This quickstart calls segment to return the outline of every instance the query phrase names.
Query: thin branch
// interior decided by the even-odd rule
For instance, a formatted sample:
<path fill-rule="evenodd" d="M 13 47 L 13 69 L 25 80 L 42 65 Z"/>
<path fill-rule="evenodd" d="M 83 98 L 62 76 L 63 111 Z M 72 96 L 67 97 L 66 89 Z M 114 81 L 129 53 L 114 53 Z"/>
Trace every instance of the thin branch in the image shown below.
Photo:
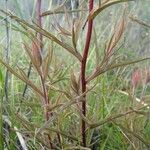
<path fill-rule="evenodd" d="M 89 11 L 86 9 L 77 9 L 73 10 L 65 10 L 67 11 L 61 10 L 53 10 L 47 11 L 41 14 L 43 15 L 40 16 L 44 17 L 50 15 L 54 15 L 52 14 L 56 15 L 55 14 L 70 13 L 75 13 L 83 11 Z"/>
<path fill-rule="evenodd" d="M 111 122 L 119 118 L 123 117 L 132 113 L 136 113 L 136 111 L 138 111 L 142 109 L 148 107 L 146 106 L 142 106 L 144 107 L 137 108 L 135 112 L 135 109 L 133 110 L 128 111 L 114 116 L 111 116 L 101 121 L 96 123 L 90 124 L 90 129 L 92 129 L 103 125 L 109 122 Z"/>
<path fill-rule="evenodd" d="M 150 28 L 150 24 L 145 23 L 144 21 L 140 20 L 133 16 L 130 16 L 130 19 L 135 22 L 139 24 L 148 28 Z"/>
<path fill-rule="evenodd" d="M 9 17 L 17 22 L 22 26 L 25 27 L 25 26 L 30 28 L 36 31 L 49 39 L 53 41 L 63 48 L 70 53 L 76 57 L 78 61 L 79 60 L 81 63 L 82 58 L 81 54 L 79 52 L 77 53 L 74 48 L 66 43 L 65 43 L 60 40 L 55 36 L 49 32 L 38 26 L 33 25 L 20 18 L 16 16 L 11 14 L 12 13 L 6 13 L 5 11 L 1 10 L 0 10 L 2 13 L 10 15 L 9 16 Z"/>
<path fill-rule="evenodd" d="M 150 146 L 150 143 L 143 138 L 142 136 L 137 134 L 137 133 L 130 130 L 120 124 L 118 124 L 114 122 L 115 124 L 116 125 L 120 127 L 120 128 L 126 132 L 127 132 L 135 137 L 144 144 L 145 144 L 145 145 L 149 150 Z"/>

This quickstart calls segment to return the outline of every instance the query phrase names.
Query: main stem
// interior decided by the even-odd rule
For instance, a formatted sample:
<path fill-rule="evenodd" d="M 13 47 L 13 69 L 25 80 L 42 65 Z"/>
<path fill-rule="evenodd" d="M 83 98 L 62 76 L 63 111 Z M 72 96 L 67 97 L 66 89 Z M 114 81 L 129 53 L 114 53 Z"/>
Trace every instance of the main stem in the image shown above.
<path fill-rule="evenodd" d="M 91 19 L 89 20 L 88 21 L 88 26 L 86 38 L 86 41 L 83 53 L 83 55 L 81 63 L 81 80 L 82 92 L 83 94 L 86 90 L 86 66 L 88 55 L 90 44 L 92 32 L 93 24 L 93 20 Z M 86 124 L 84 120 L 82 120 L 82 144 L 85 148 L 86 146 L 86 132 L 85 134 L 86 128 Z M 86 118 L 86 95 L 83 96 L 84 101 L 82 103 L 82 113 Z M 93 8 L 93 1 L 95 0 L 89 0 L 89 12 L 91 12 Z"/>

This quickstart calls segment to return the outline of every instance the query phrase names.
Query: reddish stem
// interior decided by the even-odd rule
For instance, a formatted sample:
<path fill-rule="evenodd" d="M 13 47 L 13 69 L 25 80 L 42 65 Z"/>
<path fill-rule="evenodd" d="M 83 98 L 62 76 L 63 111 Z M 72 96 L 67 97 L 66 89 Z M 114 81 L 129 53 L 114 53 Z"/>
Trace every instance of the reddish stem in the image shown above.
<path fill-rule="evenodd" d="M 36 9 L 37 7 L 36 13 L 37 19 L 37 23 L 42 29 L 42 18 L 41 13 L 42 15 L 42 8 L 41 10 L 42 6 L 42 0 L 37 0 L 37 4 Z M 47 88 L 46 89 L 44 77 L 43 71 L 42 69 L 41 79 L 43 90 L 44 95 L 44 99 L 45 103 L 44 101 L 46 107 L 50 104 L 50 100 L 49 100 Z M 43 44 L 42 46 L 43 38 L 42 34 L 38 33 L 37 35 L 37 39 L 39 40 L 41 44 L 40 45 L 40 49 L 42 52 L 43 48 Z M 53 117 L 53 113 L 49 113 L 47 110 L 43 110 L 45 111 L 45 119 L 47 122 L 52 115 Z M 49 134 L 48 133 L 48 138 L 51 148 L 52 150 L 53 148 L 53 146 L 51 138 Z M 57 133 L 57 135 L 59 143 L 61 143 L 61 142 L 60 138 L 61 140 L 59 133 Z"/>
<path fill-rule="evenodd" d="M 86 75 L 85 77 L 86 71 L 86 67 L 88 55 L 90 44 L 92 33 L 93 24 L 93 20 L 91 19 L 89 20 L 88 21 L 88 26 L 86 38 L 86 41 L 84 49 L 83 54 L 81 65 L 81 80 L 82 92 L 83 94 L 86 90 Z M 85 134 L 86 128 L 86 124 L 84 120 L 82 120 L 82 144 L 85 148 L 86 146 L 86 132 Z M 84 101 L 82 103 L 82 112 L 85 117 L 86 115 L 86 96 L 87 95 L 83 96 Z M 95 0 L 89 0 L 89 12 L 91 12 L 93 8 L 93 1 Z"/>

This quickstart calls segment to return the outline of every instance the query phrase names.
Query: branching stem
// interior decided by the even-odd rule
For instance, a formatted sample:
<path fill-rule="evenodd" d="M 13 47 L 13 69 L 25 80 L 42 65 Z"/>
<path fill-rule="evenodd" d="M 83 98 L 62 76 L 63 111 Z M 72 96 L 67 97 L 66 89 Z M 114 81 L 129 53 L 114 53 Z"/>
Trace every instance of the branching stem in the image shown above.
<path fill-rule="evenodd" d="M 83 94 L 86 90 L 86 67 L 88 55 L 90 44 L 92 33 L 93 24 L 93 20 L 91 19 L 92 20 L 88 20 L 88 26 L 86 38 L 86 41 L 83 53 L 83 55 L 81 63 L 81 80 L 82 92 Z M 86 128 L 86 124 L 85 120 L 82 120 L 82 144 L 85 148 L 86 146 L 86 132 L 85 134 Z M 83 96 L 84 101 L 82 103 L 82 113 L 86 118 L 86 95 Z M 95 0 L 89 0 L 89 11 L 90 13 L 93 8 L 93 1 Z"/>

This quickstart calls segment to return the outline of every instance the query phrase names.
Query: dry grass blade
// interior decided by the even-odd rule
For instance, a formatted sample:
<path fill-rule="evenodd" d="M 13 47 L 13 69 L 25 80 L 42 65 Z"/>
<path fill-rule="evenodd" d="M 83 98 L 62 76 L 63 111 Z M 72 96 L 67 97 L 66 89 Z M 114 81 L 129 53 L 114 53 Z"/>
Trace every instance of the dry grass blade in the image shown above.
<path fill-rule="evenodd" d="M 18 132 L 16 132 L 17 135 L 23 149 L 24 150 L 28 150 L 26 143 L 23 137 L 22 138 L 22 134 Z M 16 127 L 14 127 L 14 130 L 18 130 L 18 128 Z"/>
<path fill-rule="evenodd" d="M 141 20 L 140 20 L 133 16 L 130 16 L 130 19 L 135 22 L 143 26 L 150 28 L 150 25 Z"/>
<path fill-rule="evenodd" d="M 53 9 L 54 10 L 48 11 L 47 11 L 41 14 L 42 17 L 45 16 L 52 14 L 57 14 L 57 12 L 59 12 L 63 11 L 64 13 L 64 6 L 67 1 L 68 0 L 65 0 L 61 3 L 63 4 L 61 4 Z"/>
<path fill-rule="evenodd" d="M 148 104 L 143 101 L 140 99 L 136 97 L 135 96 L 135 100 L 145 106 L 147 106 L 148 110 L 149 108 Z M 130 96 L 130 94 L 124 91 L 118 90 L 118 92 L 128 96 Z"/>
<path fill-rule="evenodd" d="M 61 34 L 65 36 L 72 36 L 71 32 L 64 28 L 58 23 L 57 22 L 57 26 L 60 31 L 59 35 L 60 34 Z"/>
<path fill-rule="evenodd" d="M 144 139 L 141 135 L 139 135 L 135 132 L 132 131 L 125 127 L 120 124 L 115 123 L 116 125 L 120 127 L 123 131 L 128 133 L 134 136 L 135 137 L 147 146 L 148 150 L 150 147 L 150 143 Z"/>
<path fill-rule="evenodd" d="M 93 19 L 100 13 L 108 7 L 112 5 L 117 4 L 124 2 L 135 1 L 133 0 L 114 0 L 116 1 L 113 0 L 111 1 L 110 1 L 101 5 L 99 6 L 101 7 L 99 7 L 95 10 L 92 11 L 89 16 L 88 19 Z"/>
<path fill-rule="evenodd" d="M 3 115 L 2 117 L 5 123 L 6 122 L 12 129 L 13 127 L 15 131 L 19 141 L 23 150 L 28 150 L 26 142 L 21 133 L 19 132 L 17 127 L 15 126 L 12 127 L 12 124 L 8 117 Z"/>
<path fill-rule="evenodd" d="M 23 26 L 26 26 L 32 29 L 46 37 L 58 44 L 58 45 L 62 47 L 66 50 L 73 55 L 80 61 L 82 60 L 82 55 L 81 57 L 80 53 L 76 52 L 74 48 L 73 48 L 69 45 L 61 41 L 55 36 L 49 32 L 38 26 L 33 25 L 18 17 L 9 13 L 4 12 L 6 11 L 0 10 L 2 12 L 9 15 L 10 18 L 16 21 Z"/>
<path fill-rule="evenodd" d="M 137 108 L 135 112 L 135 109 L 133 110 L 128 111 L 124 113 L 119 114 L 114 116 L 111 116 L 99 122 L 95 123 L 93 123 L 89 125 L 91 129 L 101 126 L 109 122 L 111 122 L 119 118 L 123 117 L 132 113 L 136 113 L 136 111 L 138 111 L 144 108 L 146 108 L 146 106 L 142 106 L 144 107 Z"/>
<path fill-rule="evenodd" d="M 131 145 L 132 145 L 133 149 L 134 150 L 138 150 L 135 145 L 132 141 L 128 134 L 126 133 L 119 127 L 120 131 L 122 134 L 127 140 L 127 142 L 128 140 Z"/>
<path fill-rule="evenodd" d="M 41 16 L 43 17 L 54 14 L 68 13 L 75 13 L 85 11 L 89 11 L 86 9 L 77 9 L 73 10 L 66 10 L 68 11 L 60 10 L 52 10 L 43 12 Z"/>
<path fill-rule="evenodd" d="M 44 97 L 44 96 L 40 89 L 35 86 L 27 77 L 25 79 L 24 76 L 19 75 L 16 71 L 17 70 L 15 70 L 6 63 L 1 59 L 0 58 L 0 63 L 4 65 L 8 70 L 10 72 L 15 76 L 27 84 L 36 92 L 43 97 Z"/>

